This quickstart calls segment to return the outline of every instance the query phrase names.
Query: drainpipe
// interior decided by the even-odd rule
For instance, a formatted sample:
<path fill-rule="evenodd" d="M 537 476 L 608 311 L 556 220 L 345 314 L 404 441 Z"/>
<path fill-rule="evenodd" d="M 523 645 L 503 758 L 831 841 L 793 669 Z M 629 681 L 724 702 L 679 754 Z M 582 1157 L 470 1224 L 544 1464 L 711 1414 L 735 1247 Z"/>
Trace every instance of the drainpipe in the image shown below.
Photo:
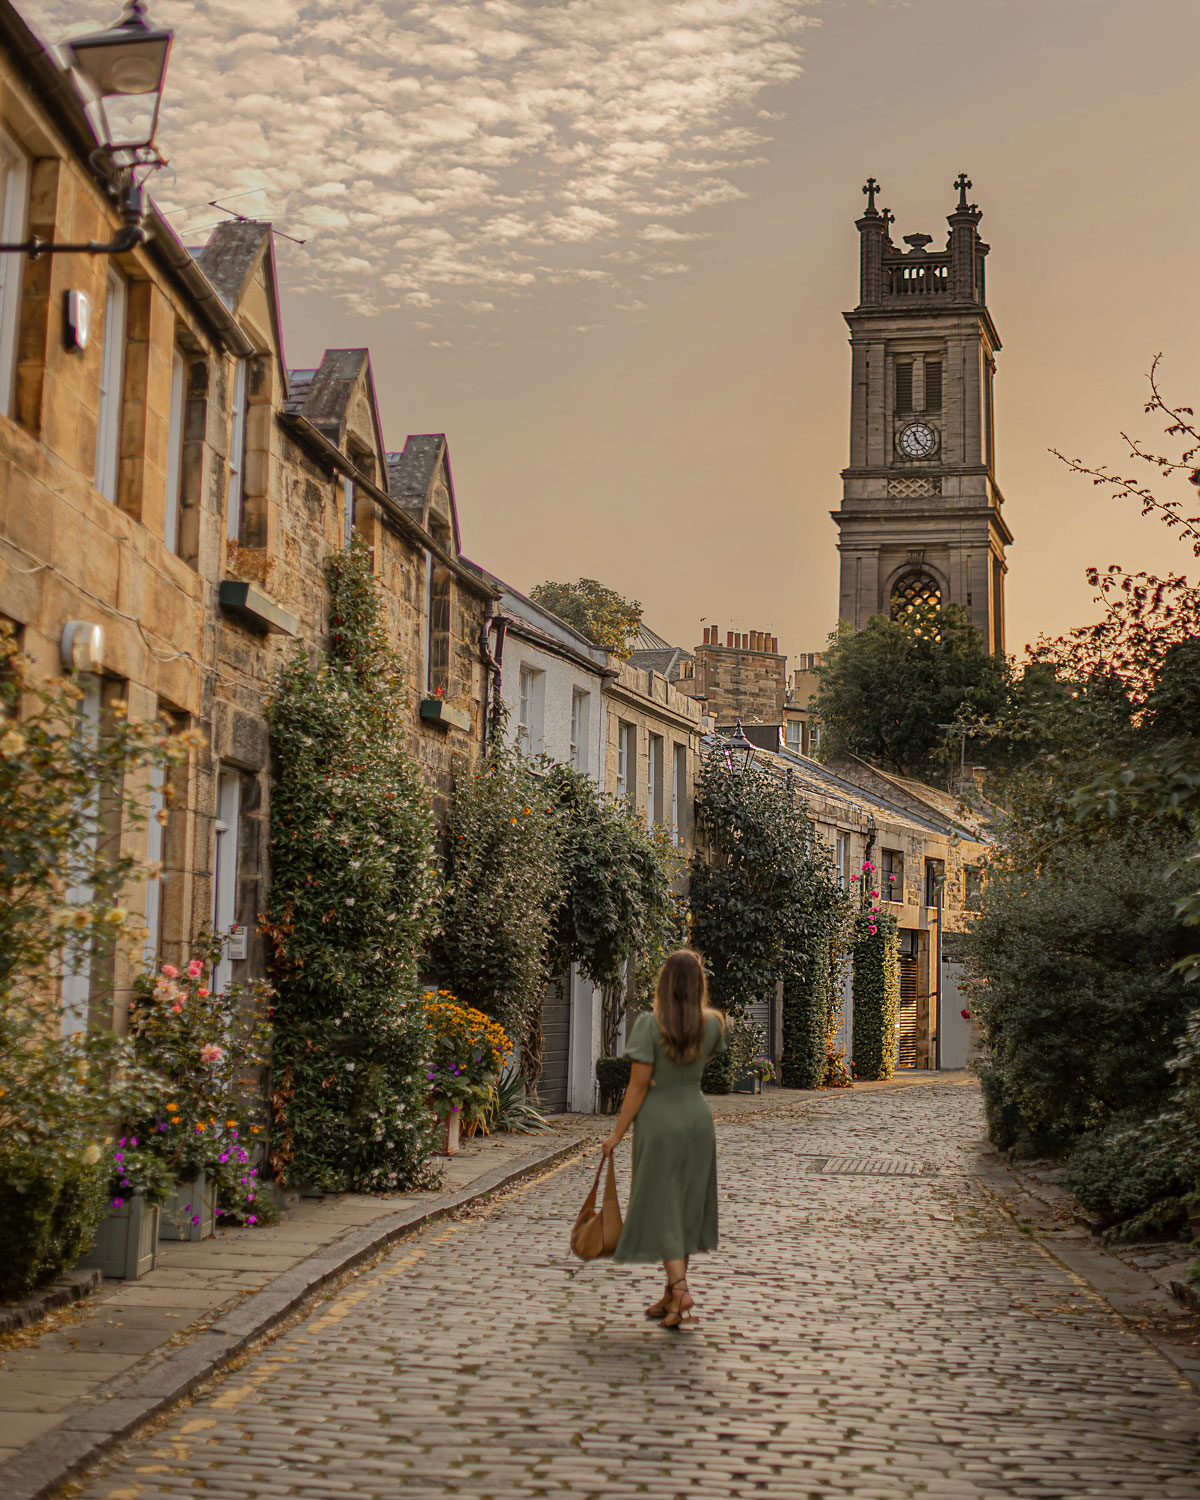
<path fill-rule="evenodd" d="M 482 752 L 486 757 L 490 734 L 498 731 L 501 705 L 502 656 L 508 621 L 503 617 L 497 619 L 489 612 L 482 623 L 480 637 L 480 653 L 485 666 L 488 682 L 485 688 L 482 721 Z M 493 624 L 496 629 L 496 643 L 494 648 L 489 644 Z"/>

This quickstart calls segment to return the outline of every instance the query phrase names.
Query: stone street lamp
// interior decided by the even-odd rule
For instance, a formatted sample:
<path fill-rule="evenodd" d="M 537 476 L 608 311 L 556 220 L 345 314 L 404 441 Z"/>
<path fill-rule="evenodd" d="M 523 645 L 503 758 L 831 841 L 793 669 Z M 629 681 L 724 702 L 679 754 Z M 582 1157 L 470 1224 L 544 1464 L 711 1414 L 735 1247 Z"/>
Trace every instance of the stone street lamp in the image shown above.
<path fill-rule="evenodd" d="M 33 236 L 20 244 L 0 244 L 0 252 L 28 254 L 31 259 L 41 255 L 69 252 L 112 255 L 127 252 L 146 241 L 144 189 L 145 176 L 166 163 L 155 142 L 166 72 L 173 36 L 171 29 L 152 26 L 146 15 L 144 0 L 128 0 L 123 13 L 111 27 L 72 38 L 63 45 L 74 73 L 87 96 L 88 112 L 99 143 L 91 155 L 93 165 L 105 159 L 114 176 L 110 192 L 120 203 L 123 225 L 110 242 L 52 243 Z M 149 126 L 124 128 L 111 122 L 105 101 L 144 98 L 148 104 Z M 138 179 L 138 168 L 146 169 Z"/>

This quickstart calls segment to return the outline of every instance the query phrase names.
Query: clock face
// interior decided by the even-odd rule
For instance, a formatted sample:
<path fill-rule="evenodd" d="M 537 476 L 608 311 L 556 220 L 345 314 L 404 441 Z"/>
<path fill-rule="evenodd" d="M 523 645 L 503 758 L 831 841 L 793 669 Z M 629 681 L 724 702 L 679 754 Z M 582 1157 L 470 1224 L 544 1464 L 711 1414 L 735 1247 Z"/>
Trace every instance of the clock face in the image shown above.
<path fill-rule="evenodd" d="M 929 457 L 937 448 L 937 435 L 930 426 L 920 422 L 907 425 L 900 433 L 897 441 L 901 451 L 906 457 L 918 459 Z"/>

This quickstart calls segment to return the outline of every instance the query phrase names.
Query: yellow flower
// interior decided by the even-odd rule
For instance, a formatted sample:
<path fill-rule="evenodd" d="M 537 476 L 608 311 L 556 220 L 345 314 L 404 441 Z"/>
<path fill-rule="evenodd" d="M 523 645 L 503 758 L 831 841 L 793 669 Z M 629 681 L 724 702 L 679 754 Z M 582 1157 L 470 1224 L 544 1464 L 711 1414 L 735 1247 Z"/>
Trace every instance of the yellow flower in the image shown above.
<path fill-rule="evenodd" d="M 118 926 L 124 923 L 130 914 L 124 909 L 119 907 L 114 907 L 106 914 L 105 921 L 111 925 Z"/>
<path fill-rule="evenodd" d="M 25 747 L 25 741 L 23 733 L 17 728 L 11 728 L 0 740 L 0 753 L 9 756 L 15 757 L 21 754 Z"/>

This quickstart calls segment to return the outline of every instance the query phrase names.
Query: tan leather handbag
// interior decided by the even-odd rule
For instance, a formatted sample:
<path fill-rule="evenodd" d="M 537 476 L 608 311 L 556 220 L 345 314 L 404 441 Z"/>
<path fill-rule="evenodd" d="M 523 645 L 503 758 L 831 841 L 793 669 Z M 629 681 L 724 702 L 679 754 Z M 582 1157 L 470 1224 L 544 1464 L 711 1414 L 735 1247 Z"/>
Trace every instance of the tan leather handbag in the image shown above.
<path fill-rule="evenodd" d="M 571 1250 L 579 1258 L 586 1261 L 613 1254 L 622 1231 L 622 1219 L 618 1199 L 612 1155 L 602 1159 L 591 1188 L 571 1233 Z M 596 1199 L 600 1178 L 606 1162 L 608 1167 L 601 1207 L 597 1210 Z"/>

